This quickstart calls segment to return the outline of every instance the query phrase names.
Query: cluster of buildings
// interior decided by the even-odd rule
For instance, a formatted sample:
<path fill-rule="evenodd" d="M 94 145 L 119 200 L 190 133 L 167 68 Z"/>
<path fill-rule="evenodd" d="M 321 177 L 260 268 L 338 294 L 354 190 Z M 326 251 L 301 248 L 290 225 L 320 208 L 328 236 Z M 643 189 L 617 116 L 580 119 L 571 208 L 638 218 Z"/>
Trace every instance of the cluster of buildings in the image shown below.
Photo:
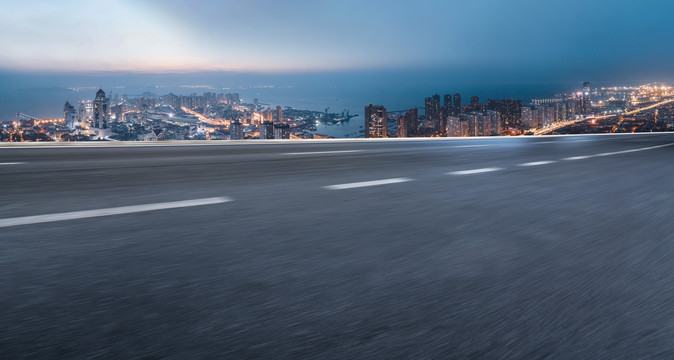
<path fill-rule="evenodd" d="M 339 115 L 319 112 L 277 107 L 263 107 L 256 98 L 252 104 L 244 104 L 237 93 L 219 94 L 208 92 L 201 95 L 194 94 L 186 96 L 171 94 L 156 96 L 149 93 L 133 98 L 126 96 L 109 98 L 100 88 L 92 99 L 73 104 L 68 101 L 63 105 L 63 119 L 40 119 L 24 114 L 17 114 L 17 121 L 0 124 L 0 141 L 80 141 L 103 140 L 145 141 L 178 140 L 193 140 L 325 138 L 325 136 L 314 133 L 316 121 L 335 118 Z"/>
<path fill-rule="evenodd" d="M 441 97 L 438 93 L 425 99 L 424 114 L 421 118 L 417 107 L 400 114 L 389 114 L 382 105 L 371 105 L 365 107 L 365 136 L 370 138 L 393 137 L 415 137 L 419 136 L 442 137 L 446 136 L 455 137 L 509 135 L 519 135 L 529 130 L 580 117 L 592 115 L 595 109 L 592 105 L 590 84 L 585 82 L 582 90 L 569 95 L 563 95 L 550 99 L 533 99 L 530 104 L 523 104 L 521 100 L 513 99 L 490 99 L 485 103 L 480 103 L 479 96 L 471 96 L 469 105 L 462 104 L 462 94 L 447 94 Z M 396 126 L 392 132 L 389 127 L 394 122 Z"/>
<path fill-rule="evenodd" d="M 133 98 L 126 96 L 109 98 L 101 88 L 92 99 L 73 104 L 65 101 L 62 119 L 40 119 L 19 113 L 15 122 L 0 124 L 0 141 L 76 141 L 109 140 L 144 141 L 179 140 L 218 140 L 327 138 L 315 133 L 318 122 L 337 123 L 353 118 L 347 113 L 335 114 L 277 106 L 271 107 L 254 99 L 253 103 L 243 103 L 237 93 L 219 94 L 209 92 L 184 96 L 172 94 L 157 96 L 149 93 Z M 371 104 L 365 108 L 364 136 L 370 138 L 397 137 L 455 137 L 513 135 L 540 133 L 574 133 L 652 131 L 667 131 L 674 127 L 672 106 L 662 107 L 660 102 L 674 97 L 674 88 L 659 83 L 633 87 L 591 89 L 589 83 L 584 83 L 582 90 L 545 99 L 533 99 L 527 105 L 516 99 L 489 99 L 483 104 L 478 96 L 471 96 L 469 104 L 463 104 L 461 94 L 433 95 L 425 99 L 423 115 L 415 108 L 400 112 L 388 112 L 384 106 Z M 648 112 L 633 111 L 648 105 L 656 110 Z"/>

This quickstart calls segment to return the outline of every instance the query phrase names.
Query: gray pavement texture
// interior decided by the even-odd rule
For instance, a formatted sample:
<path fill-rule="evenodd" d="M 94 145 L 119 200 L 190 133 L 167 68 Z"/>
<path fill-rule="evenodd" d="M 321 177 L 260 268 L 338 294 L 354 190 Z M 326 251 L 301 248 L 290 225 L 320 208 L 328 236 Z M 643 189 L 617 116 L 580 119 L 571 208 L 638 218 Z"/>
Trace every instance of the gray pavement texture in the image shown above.
<path fill-rule="evenodd" d="M 674 144 L 674 134 L 501 138 L 435 141 L 337 142 L 207 146 L 22 148 L 0 147 L 0 163 L 23 163 L 0 166 L 0 219 L 125 206 L 225 196 L 235 200 L 227 203 L 0 228 L 0 358 L 5 359 L 483 359 L 674 359 L 674 146 L 575 160 L 565 158 Z M 401 177 L 411 182 L 329 191 L 324 186 Z M 500 171 L 459 176 L 447 172 L 499 166 Z M 349 153 L 291 155 L 287 152 L 362 150 Z M 526 167 L 519 164 L 549 160 L 555 163 Z"/>

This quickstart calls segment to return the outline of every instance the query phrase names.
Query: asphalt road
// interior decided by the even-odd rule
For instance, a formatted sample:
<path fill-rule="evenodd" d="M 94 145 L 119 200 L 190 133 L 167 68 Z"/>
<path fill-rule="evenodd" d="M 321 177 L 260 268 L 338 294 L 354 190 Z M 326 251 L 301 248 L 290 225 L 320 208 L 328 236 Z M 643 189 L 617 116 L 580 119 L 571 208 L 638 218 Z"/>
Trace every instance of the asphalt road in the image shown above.
<path fill-rule="evenodd" d="M 428 141 L 337 142 L 198 146 L 90 147 L 0 147 L 0 359 L 196 359 L 298 358 L 305 359 L 674 359 L 674 133 L 634 135 L 500 138 Z"/>

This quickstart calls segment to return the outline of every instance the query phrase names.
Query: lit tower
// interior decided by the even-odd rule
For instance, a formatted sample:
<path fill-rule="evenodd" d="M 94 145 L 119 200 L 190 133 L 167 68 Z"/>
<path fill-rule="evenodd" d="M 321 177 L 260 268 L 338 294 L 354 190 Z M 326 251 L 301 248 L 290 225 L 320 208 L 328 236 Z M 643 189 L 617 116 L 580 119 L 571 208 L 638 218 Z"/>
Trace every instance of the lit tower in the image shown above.
<path fill-rule="evenodd" d="M 64 105 L 64 122 L 67 127 L 71 130 L 75 130 L 75 125 L 77 114 L 77 113 L 74 106 L 72 105 L 67 101 Z"/>
<path fill-rule="evenodd" d="M 404 117 L 404 121 L 407 127 L 406 136 L 416 136 L 418 129 L 418 110 L 415 106 L 415 108 L 411 109 L 405 113 Z"/>
<path fill-rule="evenodd" d="M 444 105 L 443 109 L 445 110 L 445 116 L 453 115 L 452 95 L 450 94 L 445 94 L 443 98 L 444 98 Z"/>
<path fill-rule="evenodd" d="M 461 113 L 461 105 L 462 103 L 461 98 L 461 94 L 457 93 L 453 95 L 454 115 L 455 116 L 459 116 Z"/>
<path fill-rule="evenodd" d="M 93 124 L 94 130 L 98 138 L 104 138 L 110 136 L 109 119 L 108 106 L 109 100 L 106 96 L 105 92 L 101 88 L 96 94 L 94 101 L 94 105 Z"/>
<path fill-rule="evenodd" d="M 276 108 L 273 113 L 273 123 L 276 124 L 285 124 L 283 110 L 281 106 L 276 106 Z"/>
<path fill-rule="evenodd" d="M 425 117 L 427 121 L 430 121 L 432 127 L 433 127 L 435 134 L 441 134 L 444 130 L 441 125 L 442 121 L 441 120 L 442 115 L 441 111 L 440 102 L 440 97 L 437 93 L 431 97 L 425 99 Z"/>
<path fill-rule="evenodd" d="M 405 116 L 401 115 L 398 115 L 396 119 L 397 121 L 397 137 L 399 138 L 403 138 L 408 136 L 407 129 L 407 125 L 405 121 Z"/>
<path fill-rule="evenodd" d="M 230 140 L 242 140 L 244 139 L 243 130 L 243 125 L 240 121 L 236 120 L 230 124 Z"/>
<path fill-rule="evenodd" d="M 582 110 L 583 114 L 588 115 L 591 113 L 591 102 L 590 93 L 591 91 L 589 82 L 585 82 L 583 83 L 582 104 Z"/>
<path fill-rule="evenodd" d="M 471 109 L 472 111 L 476 111 L 480 110 L 479 96 L 471 96 L 470 101 L 471 105 Z"/>
<path fill-rule="evenodd" d="M 369 106 L 365 107 L 365 136 L 368 138 L 387 138 L 387 112 L 384 106 L 378 105 L 374 105 L 370 104 Z"/>

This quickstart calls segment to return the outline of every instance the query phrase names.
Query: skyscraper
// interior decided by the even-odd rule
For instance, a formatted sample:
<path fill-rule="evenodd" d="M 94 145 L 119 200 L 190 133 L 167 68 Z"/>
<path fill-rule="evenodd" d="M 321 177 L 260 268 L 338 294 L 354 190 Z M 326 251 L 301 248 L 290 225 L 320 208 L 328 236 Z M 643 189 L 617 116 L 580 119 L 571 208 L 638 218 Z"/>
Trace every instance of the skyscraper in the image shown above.
<path fill-rule="evenodd" d="M 274 126 L 273 122 L 269 121 L 265 121 L 260 124 L 259 129 L 260 139 L 274 139 Z"/>
<path fill-rule="evenodd" d="M 278 124 L 274 124 L 273 127 L 274 135 L 274 139 L 289 139 L 290 133 L 290 126 L 287 124 L 280 123 Z"/>
<path fill-rule="evenodd" d="M 273 113 L 273 122 L 276 124 L 280 124 L 285 123 L 284 120 L 283 110 L 281 106 L 276 106 L 276 108 Z"/>
<path fill-rule="evenodd" d="M 501 126 L 500 115 L 497 111 L 488 110 L 487 113 L 490 119 L 490 135 L 495 136 L 495 135 L 499 135 L 501 132 Z"/>
<path fill-rule="evenodd" d="M 521 113 L 521 117 L 522 125 L 526 128 L 533 128 L 537 127 L 537 125 L 534 120 L 534 112 L 531 107 L 527 106 L 522 106 Z"/>
<path fill-rule="evenodd" d="M 93 122 L 94 132 L 97 138 L 101 139 L 110 136 L 109 120 L 109 116 L 108 107 L 109 100 L 106 96 L 105 92 L 101 88 L 96 94 L 94 101 L 94 107 Z"/>
<path fill-rule="evenodd" d="M 583 86 L 582 99 L 582 114 L 587 115 L 591 114 L 591 102 L 590 93 L 591 95 L 590 83 L 588 82 L 584 82 Z"/>
<path fill-rule="evenodd" d="M 583 85 L 583 90 L 586 92 L 590 92 L 590 82 L 584 82 Z"/>
<path fill-rule="evenodd" d="M 370 104 L 369 106 L 365 107 L 365 136 L 368 138 L 383 138 L 387 137 L 387 111 L 383 106 L 379 105 L 374 105 Z"/>
<path fill-rule="evenodd" d="M 500 114 L 501 126 L 499 127 L 501 132 L 508 131 L 514 131 L 516 132 L 521 130 L 521 119 L 522 101 L 513 99 L 503 99 L 501 100 L 489 99 L 486 107 L 490 110 L 496 111 Z"/>
<path fill-rule="evenodd" d="M 460 118 L 456 116 L 449 116 L 445 119 L 447 119 L 447 135 L 450 137 L 457 137 L 461 136 L 461 129 Z"/>
<path fill-rule="evenodd" d="M 75 128 L 75 124 L 77 116 L 77 113 L 74 106 L 72 105 L 67 101 L 64 105 L 64 123 L 70 130 L 74 130 Z"/>
<path fill-rule="evenodd" d="M 453 95 L 453 102 L 454 112 L 454 116 L 459 116 L 461 113 L 461 105 L 462 103 L 461 98 L 461 94 L 456 93 L 456 94 Z"/>
<path fill-rule="evenodd" d="M 80 102 L 78 109 L 78 118 L 79 126 L 83 128 L 89 127 L 89 123 L 93 118 L 93 100 L 84 100 Z"/>
<path fill-rule="evenodd" d="M 444 102 L 443 107 L 445 111 L 445 116 L 453 115 L 453 110 L 452 95 L 450 94 L 445 94 L 443 97 Z"/>
<path fill-rule="evenodd" d="M 274 122 L 274 112 L 272 109 L 268 108 L 261 113 L 263 121 L 268 122 Z"/>
<path fill-rule="evenodd" d="M 230 140 L 241 140 L 244 138 L 243 135 L 243 124 L 239 121 L 238 120 L 231 123 L 229 128 L 230 132 Z"/>
<path fill-rule="evenodd" d="M 418 131 L 418 108 L 414 108 L 409 110 L 405 113 L 404 118 L 405 123 L 407 127 L 406 136 L 413 136 L 417 135 Z"/>
<path fill-rule="evenodd" d="M 425 99 L 425 117 L 427 121 L 429 121 L 432 127 L 435 134 L 442 134 L 445 130 L 441 127 L 442 121 L 442 114 L 440 104 L 440 97 L 437 93 L 431 97 Z"/>
<path fill-rule="evenodd" d="M 481 110 L 480 108 L 479 97 L 477 96 L 471 96 L 470 101 L 471 110 L 473 111 L 477 111 Z"/>
<path fill-rule="evenodd" d="M 397 121 L 397 137 L 399 138 L 403 138 L 408 137 L 408 131 L 407 133 L 408 128 L 406 122 L 406 117 L 403 115 L 398 115 L 396 119 Z"/>

